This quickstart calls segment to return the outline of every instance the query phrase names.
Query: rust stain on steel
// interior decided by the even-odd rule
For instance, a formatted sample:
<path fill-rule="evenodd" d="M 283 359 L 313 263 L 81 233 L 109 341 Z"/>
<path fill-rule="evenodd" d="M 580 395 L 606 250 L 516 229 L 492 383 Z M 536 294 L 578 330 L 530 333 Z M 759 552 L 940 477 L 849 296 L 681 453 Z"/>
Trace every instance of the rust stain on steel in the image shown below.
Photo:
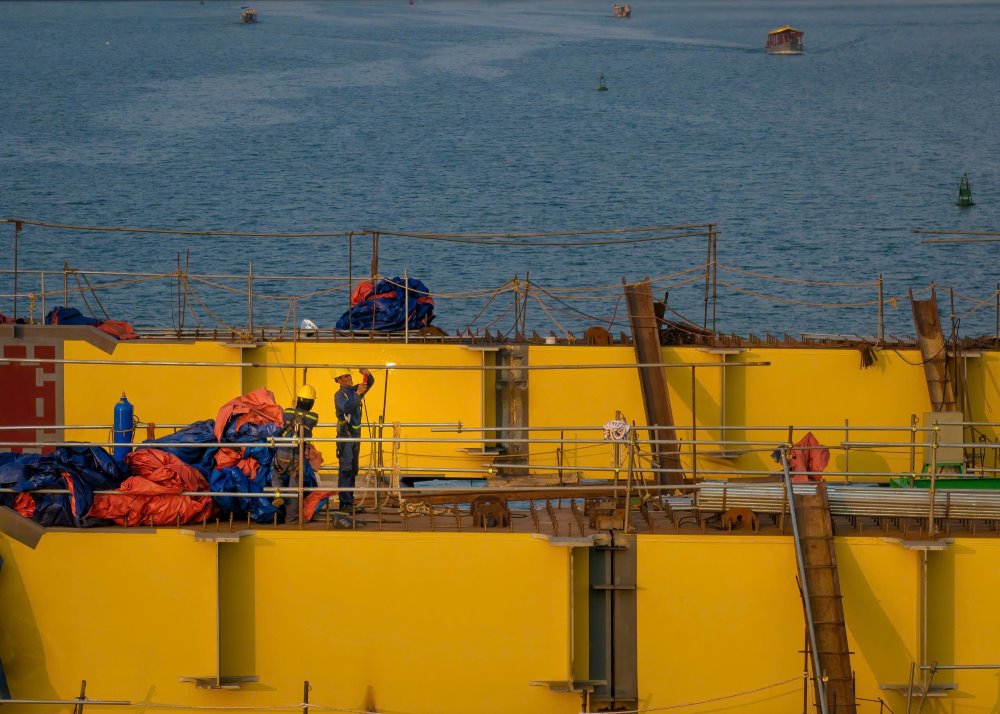
<path fill-rule="evenodd" d="M 957 411 L 957 407 L 950 373 L 947 366 L 947 352 L 934 290 L 928 300 L 914 300 L 911 289 L 910 294 L 911 305 L 918 343 L 921 353 L 932 410 L 936 412 L 945 411 Z"/>
<path fill-rule="evenodd" d="M 653 300 L 649 280 L 640 283 L 628 284 L 623 281 L 633 336 L 633 342 L 638 364 L 656 364 L 662 362 L 659 329 L 654 311 Z M 654 440 L 677 440 L 664 370 L 658 367 L 638 367 L 647 425 L 670 428 L 650 430 L 650 438 Z M 684 483 L 677 444 L 650 444 L 656 468 L 672 470 L 667 472 L 661 471 L 657 474 L 657 483 L 671 485 Z"/>

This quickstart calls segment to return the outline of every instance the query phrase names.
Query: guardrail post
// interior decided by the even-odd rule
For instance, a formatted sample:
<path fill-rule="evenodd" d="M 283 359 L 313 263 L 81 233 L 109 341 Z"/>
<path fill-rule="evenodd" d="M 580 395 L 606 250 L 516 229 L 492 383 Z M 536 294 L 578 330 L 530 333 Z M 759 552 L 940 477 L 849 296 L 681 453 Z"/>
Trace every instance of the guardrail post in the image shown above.
<path fill-rule="evenodd" d="M 83 702 L 86 701 L 86 680 L 82 680 L 81 683 L 80 695 L 78 696 L 79 703 L 74 705 L 73 714 L 83 714 L 84 705 Z"/>
<path fill-rule="evenodd" d="M 13 317 L 16 322 L 18 315 L 18 290 L 19 268 L 18 261 L 19 255 L 19 237 L 23 226 L 21 222 L 17 221 L 14 224 L 13 251 L 13 264 L 14 268 L 13 285 Z"/>
<path fill-rule="evenodd" d="M 845 453 L 844 474 L 845 484 L 849 486 L 850 480 L 850 467 L 849 463 L 850 447 L 845 445 Z M 848 445 L 850 441 L 849 419 L 845 418 L 844 422 L 845 426 L 845 441 Z"/>
<path fill-rule="evenodd" d="M 697 432 L 696 409 L 696 390 L 697 386 L 696 377 L 696 367 L 691 366 L 691 406 L 692 428 L 691 449 L 692 447 L 692 462 L 691 466 L 692 472 L 692 481 L 697 482 L 698 475 L 697 468 Z"/>
<path fill-rule="evenodd" d="M 247 276 L 248 286 L 248 332 L 252 339 L 253 327 L 253 278 L 252 261 L 250 261 L 248 265 L 248 272 Z"/>
<path fill-rule="evenodd" d="M 937 463 L 937 453 L 939 438 L 939 425 L 937 421 L 934 421 L 933 426 L 931 450 L 931 470 L 929 490 L 928 538 L 934 538 L 936 530 L 934 522 L 935 514 L 935 502 Z"/>

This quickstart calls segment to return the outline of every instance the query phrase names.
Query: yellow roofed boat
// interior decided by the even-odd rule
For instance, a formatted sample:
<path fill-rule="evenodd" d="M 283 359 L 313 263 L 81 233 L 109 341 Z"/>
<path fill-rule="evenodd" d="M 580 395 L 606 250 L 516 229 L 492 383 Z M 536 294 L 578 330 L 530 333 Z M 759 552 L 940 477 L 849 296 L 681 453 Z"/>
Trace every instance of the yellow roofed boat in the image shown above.
<path fill-rule="evenodd" d="M 768 54 L 800 54 L 804 52 L 803 37 L 804 33 L 789 26 L 782 26 L 768 33 L 765 49 Z"/>

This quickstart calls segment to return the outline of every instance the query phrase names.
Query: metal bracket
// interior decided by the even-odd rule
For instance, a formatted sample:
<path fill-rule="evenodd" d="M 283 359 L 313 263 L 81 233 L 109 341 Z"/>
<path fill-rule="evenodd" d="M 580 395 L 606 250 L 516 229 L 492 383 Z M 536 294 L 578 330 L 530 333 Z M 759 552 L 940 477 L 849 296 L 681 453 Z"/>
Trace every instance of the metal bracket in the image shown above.
<path fill-rule="evenodd" d="M 585 692 L 593 692 L 597 686 L 602 686 L 607 684 L 606 680 L 544 680 L 528 682 L 532 686 L 542 686 L 547 687 L 550 691 L 558 693 Z"/>
<path fill-rule="evenodd" d="M 31 520 L 23 517 L 11 508 L 4 506 L 0 506 L 0 532 L 34 550 L 43 535 L 47 532 L 46 528 Z"/>
<path fill-rule="evenodd" d="M 216 630 L 215 651 L 216 671 L 215 675 L 197 676 L 183 676 L 178 678 L 180 682 L 193 683 L 199 689 L 211 689 L 226 690 L 239 689 L 242 684 L 260 681 L 258 675 L 235 675 L 223 674 L 225 667 L 222 656 L 223 625 L 222 598 L 223 583 L 221 571 L 220 548 L 232 543 L 239 543 L 241 538 L 255 535 L 256 531 L 252 530 L 228 531 L 210 531 L 185 529 L 180 532 L 193 535 L 196 542 L 211 544 L 215 550 L 216 572 Z"/>
<path fill-rule="evenodd" d="M 895 544 L 907 550 L 920 551 L 945 551 L 955 540 L 951 538 L 947 538 L 935 540 L 923 540 L 919 541 L 913 540 L 905 540 L 900 538 L 890 537 L 882 537 L 881 541 Z"/>

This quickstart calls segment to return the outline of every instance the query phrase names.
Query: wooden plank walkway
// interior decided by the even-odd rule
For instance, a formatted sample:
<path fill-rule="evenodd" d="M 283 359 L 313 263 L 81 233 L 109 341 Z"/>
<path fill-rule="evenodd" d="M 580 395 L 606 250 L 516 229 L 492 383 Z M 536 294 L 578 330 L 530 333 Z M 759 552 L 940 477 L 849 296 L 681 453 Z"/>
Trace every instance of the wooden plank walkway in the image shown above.
<path fill-rule="evenodd" d="M 834 543 L 833 525 L 825 485 L 820 483 L 813 494 L 795 494 L 794 502 L 799 531 L 799 544 L 805 571 L 804 595 L 809 598 L 815 636 L 814 648 L 819 660 L 819 674 L 825 682 L 827 711 L 833 714 L 856 712 L 853 670 L 852 671 Z M 817 697 L 821 697 L 821 690 L 817 684 Z"/>

